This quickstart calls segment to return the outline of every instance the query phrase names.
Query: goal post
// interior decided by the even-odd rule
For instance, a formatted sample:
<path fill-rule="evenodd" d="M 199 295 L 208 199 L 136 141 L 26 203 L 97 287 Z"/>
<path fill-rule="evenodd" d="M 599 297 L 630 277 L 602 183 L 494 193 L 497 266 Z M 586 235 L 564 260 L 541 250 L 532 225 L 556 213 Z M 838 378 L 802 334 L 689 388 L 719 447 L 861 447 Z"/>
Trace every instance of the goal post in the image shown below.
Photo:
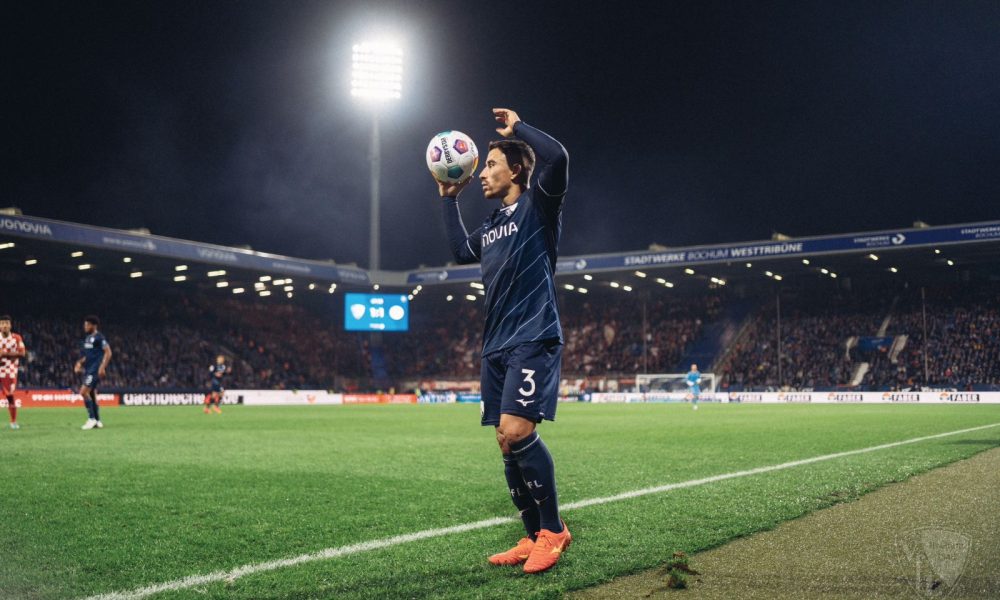
<path fill-rule="evenodd" d="M 689 395 L 690 388 L 687 384 L 687 373 L 663 373 L 659 374 L 636 374 L 636 386 L 633 392 L 644 393 L 647 397 L 647 401 L 669 401 L 681 402 L 690 400 Z M 719 400 L 716 395 L 717 379 L 715 373 L 701 373 L 700 395 L 699 402 L 710 402 Z"/>

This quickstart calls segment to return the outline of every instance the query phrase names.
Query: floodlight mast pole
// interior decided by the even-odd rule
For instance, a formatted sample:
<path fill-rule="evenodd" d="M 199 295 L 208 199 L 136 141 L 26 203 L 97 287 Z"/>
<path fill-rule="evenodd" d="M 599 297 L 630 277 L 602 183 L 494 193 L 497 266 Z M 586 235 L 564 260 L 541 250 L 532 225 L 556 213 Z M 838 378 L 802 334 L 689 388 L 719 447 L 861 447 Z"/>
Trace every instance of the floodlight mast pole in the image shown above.
<path fill-rule="evenodd" d="M 372 122 L 371 145 L 370 204 L 370 235 L 369 258 L 369 269 L 374 272 L 380 270 L 380 163 L 381 159 L 378 112 L 373 110 Z"/>
<path fill-rule="evenodd" d="M 381 42 L 367 42 L 353 45 L 351 95 L 369 104 L 372 116 L 370 167 L 370 214 L 369 269 L 374 272 L 380 271 L 380 183 L 381 157 L 379 123 L 379 113 L 382 103 L 401 99 L 403 61 L 401 48 L 393 44 Z"/>

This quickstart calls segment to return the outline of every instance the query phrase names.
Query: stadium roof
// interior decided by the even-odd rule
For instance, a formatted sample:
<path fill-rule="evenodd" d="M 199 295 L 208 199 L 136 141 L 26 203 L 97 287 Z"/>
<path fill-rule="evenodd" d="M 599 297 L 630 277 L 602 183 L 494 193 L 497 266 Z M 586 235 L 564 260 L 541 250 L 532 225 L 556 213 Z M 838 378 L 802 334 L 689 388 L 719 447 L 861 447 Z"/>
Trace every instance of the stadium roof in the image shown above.
<path fill-rule="evenodd" d="M 923 275 L 939 279 L 950 270 L 973 270 L 990 277 L 1000 276 L 1000 221 L 930 227 L 918 227 L 838 235 L 672 248 L 560 258 L 556 266 L 561 286 L 576 289 L 596 279 L 605 286 L 635 287 L 681 285 L 684 280 L 704 280 L 715 286 L 740 280 L 768 278 L 778 282 L 789 278 L 810 277 Z M 480 279 L 479 266 L 446 266 L 398 272 L 372 272 L 350 266 L 152 235 L 148 233 L 105 228 L 13 214 L 0 215 L 0 263 L 9 268 L 41 265 L 69 270 L 90 269 L 127 275 L 140 271 L 144 277 L 168 280 L 181 276 L 219 281 L 227 278 L 251 285 L 261 277 L 365 287 L 375 284 L 398 287 L 458 284 L 465 286 Z"/>

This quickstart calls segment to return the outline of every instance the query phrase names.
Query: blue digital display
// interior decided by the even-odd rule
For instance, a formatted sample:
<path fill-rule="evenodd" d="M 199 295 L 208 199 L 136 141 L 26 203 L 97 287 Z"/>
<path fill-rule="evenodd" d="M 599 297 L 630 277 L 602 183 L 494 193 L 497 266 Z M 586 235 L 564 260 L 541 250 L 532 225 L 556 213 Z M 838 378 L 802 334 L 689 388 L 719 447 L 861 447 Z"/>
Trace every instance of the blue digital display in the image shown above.
<path fill-rule="evenodd" d="M 392 295 L 349 293 L 345 295 L 345 331 L 408 331 L 409 311 L 409 301 L 407 295 Z"/>

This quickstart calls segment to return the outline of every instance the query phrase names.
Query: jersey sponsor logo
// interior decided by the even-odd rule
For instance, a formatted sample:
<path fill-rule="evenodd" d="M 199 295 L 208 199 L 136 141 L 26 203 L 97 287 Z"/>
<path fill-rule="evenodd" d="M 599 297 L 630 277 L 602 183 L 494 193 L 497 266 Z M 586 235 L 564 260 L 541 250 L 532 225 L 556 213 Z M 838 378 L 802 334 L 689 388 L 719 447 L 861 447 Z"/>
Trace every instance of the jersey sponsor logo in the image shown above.
<path fill-rule="evenodd" d="M 516 223 L 513 222 L 493 228 L 482 235 L 481 246 L 485 248 L 485 247 L 502 238 L 512 235 L 518 231 Z"/>

